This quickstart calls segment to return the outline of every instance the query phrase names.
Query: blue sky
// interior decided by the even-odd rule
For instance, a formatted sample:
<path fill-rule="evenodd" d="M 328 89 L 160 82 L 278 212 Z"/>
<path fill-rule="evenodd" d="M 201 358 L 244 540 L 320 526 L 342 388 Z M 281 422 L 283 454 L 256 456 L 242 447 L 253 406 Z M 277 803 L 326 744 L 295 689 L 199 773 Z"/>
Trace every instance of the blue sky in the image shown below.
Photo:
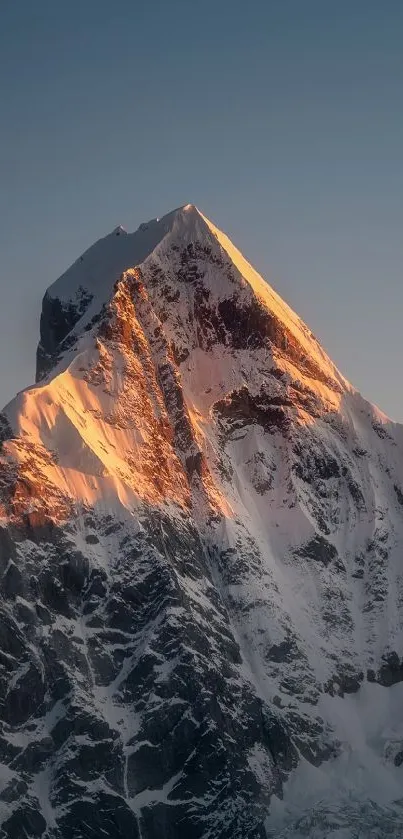
<path fill-rule="evenodd" d="M 92 242 L 120 223 L 129 230 L 184 203 L 193 202 L 234 240 L 244 253 L 306 321 L 346 376 L 368 397 L 396 419 L 403 421 L 401 321 L 403 312 L 403 3 L 399 0 L 248 0 L 146 2 L 112 0 L 1 0 L 0 15 L 0 401 L 3 405 L 15 392 L 33 381 L 41 295 L 49 284 Z"/>

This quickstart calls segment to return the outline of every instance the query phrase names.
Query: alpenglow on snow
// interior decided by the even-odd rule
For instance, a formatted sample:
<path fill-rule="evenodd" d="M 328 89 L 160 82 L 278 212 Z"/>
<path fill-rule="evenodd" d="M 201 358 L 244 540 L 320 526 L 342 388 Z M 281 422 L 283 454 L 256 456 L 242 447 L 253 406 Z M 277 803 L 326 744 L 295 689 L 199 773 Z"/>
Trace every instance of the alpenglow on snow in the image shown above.
<path fill-rule="evenodd" d="M 48 289 L 43 300 L 35 385 L 18 394 L 1 415 L 0 522 L 0 839 L 238 839 L 402 836 L 403 822 L 403 430 L 361 396 L 338 371 L 305 324 L 251 266 L 228 238 L 191 204 L 127 233 L 120 227 L 91 247 Z"/>

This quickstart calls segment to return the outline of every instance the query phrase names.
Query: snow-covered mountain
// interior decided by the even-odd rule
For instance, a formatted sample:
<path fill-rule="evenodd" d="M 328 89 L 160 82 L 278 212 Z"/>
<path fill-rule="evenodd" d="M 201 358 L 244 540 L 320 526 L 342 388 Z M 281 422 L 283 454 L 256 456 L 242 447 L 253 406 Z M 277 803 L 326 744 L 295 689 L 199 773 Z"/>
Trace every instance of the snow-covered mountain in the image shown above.
<path fill-rule="evenodd" d="M 191 204 L 128 234 L 120 227 L 91 247 L 44 295 L 36 385 L 17 395 L 1 414 L 0 526 L 0 811 L 1 837 L 56 839 L 254 839 L 268 837 L 401 837 L 403 821 L 403 429 L 365 401 L 337 370 L 309 330 L 221 232 Z"/>

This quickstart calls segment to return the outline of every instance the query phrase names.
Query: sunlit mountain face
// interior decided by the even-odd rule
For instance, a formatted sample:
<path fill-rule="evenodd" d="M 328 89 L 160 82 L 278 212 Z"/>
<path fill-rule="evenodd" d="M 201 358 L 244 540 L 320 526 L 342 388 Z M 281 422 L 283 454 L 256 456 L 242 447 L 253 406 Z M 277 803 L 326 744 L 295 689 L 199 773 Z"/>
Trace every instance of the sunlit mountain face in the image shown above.
<path fill-rule="evenodd" d="M 0 522 L 0 809 L 1 839 L 124 839 L 263 839 L 267 837 L 401 837 L 403 827 L 403 431 L 348 384 L 302 321 L 249 264 L 228 238 L 191 204 L 127 233 L 120 227 L 91 247 L 44 294 L 35 385 L 19 394 L 1 413 Z"/>

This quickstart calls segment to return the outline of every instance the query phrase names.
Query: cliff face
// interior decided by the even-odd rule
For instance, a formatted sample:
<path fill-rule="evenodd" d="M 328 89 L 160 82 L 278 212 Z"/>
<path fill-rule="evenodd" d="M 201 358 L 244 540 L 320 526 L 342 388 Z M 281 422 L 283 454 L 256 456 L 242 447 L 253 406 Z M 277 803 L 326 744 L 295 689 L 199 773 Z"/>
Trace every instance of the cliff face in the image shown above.
<path fill-rule="evenodd" d="M 355 824 L 368 835 L 381 836 L 386 824 L 392 836 L 400 836 L 403 781 L 403 731 L 400 710 L 403 693 L 403 517 L 403 430 L 362 398 L 338 372 L 305 325 L 247 263 L 229 240 L 190 204 L 129 234 L 119 228 L 91 248 L 45 294 L 38 357 L 38 385 L 17 396 L 5 409 L 1 423 L 0 636 L 1 763 L 0 820 L 4 837 L 37 836 L 49 839 L 110 837 L 234 839 L 271 836 L 324 836 Z"/>

